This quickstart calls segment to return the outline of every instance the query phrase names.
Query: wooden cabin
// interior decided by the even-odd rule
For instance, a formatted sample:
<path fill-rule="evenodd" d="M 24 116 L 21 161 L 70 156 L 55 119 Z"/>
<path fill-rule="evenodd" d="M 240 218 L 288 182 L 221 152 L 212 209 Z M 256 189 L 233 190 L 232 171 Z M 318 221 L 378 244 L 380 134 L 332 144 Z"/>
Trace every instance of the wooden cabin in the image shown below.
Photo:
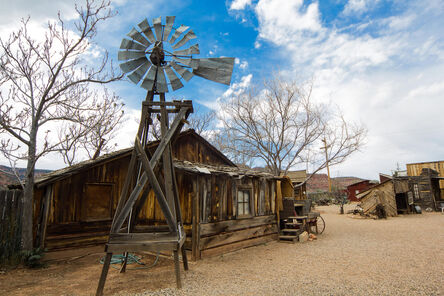
<path fill-rule="evenodd" d="M 438 173 L 433 176 L 433 177 L 439 184 L 440 196 L 444 197 L 444 161 L 434 161 L 430 162 L 426 162 L 414 163 L 406 164 L 407 170 L 407 175 L 411 177 L 416 176 L 421 176 L 423 173 L 423 169 L 431 169 Z"/>
<path fill-rule="evenodd" d="M 192 252 L 192 258 L 196 259 L 266 242 L 277 238 L 276 207 L 277 203 L 282 203 L 282 194 L 280 178 L 267 173 L 239 168 L 208 142 L 192 130 L 187 130 L 178 136 L 172 147 L 181 208 L 187 237 L 185 248 Z M 37 179 L 34 202 L 35 245 L 44 246 L 50 249 L 56 249 L 106 243 L 113 217 L 127 172 L 132 150 L 126 149 L 50 173 Z M 136 223 L 140 229 L 152 227 L 163 228 L 166 222 L 153 192 L 149 191 L 145 204 L 141 205 L 141 210 Z M 146 150 L 154 151 L 159 142 L 148 144 Z"/>

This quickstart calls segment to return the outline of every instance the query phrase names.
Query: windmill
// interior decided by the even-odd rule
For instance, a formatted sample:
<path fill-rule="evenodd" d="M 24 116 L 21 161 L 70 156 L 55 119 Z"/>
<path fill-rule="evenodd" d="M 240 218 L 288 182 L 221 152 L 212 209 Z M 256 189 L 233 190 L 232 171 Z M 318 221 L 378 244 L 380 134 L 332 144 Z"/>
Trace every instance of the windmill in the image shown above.
<path fill-rule="evenodd" d="M 198 43 L 189 42 L 197 38 L 193 31 L 184 25 L 174 28 L 175 16 L 167 16 L 163 25 L 161 16 L 152 20 L 151 26 L 146 18 L 132 29 L 121 42 L 118 60 L 122 62 L 120 67 L 130 81 L 148 91 L 146 97 L 142 104 L 141 118 L 127 174 L 112 223 L 108 242 L 105 247 L 106 255 L 96 295 L 102 295 L 113 252 L 125 253 L 126 257 L 121 267 L 121 272 L 125 272 L 128 252 L 169 250 L 173 252 L 177 287 L 181 288 L 179 253 L 182 254 L 184 269 L 188 269 L 187 255 L 183 246 L 186 236 L 184 231 L 171 150 L 171 143 L 180 132 L 193 108 L 191 101 L 175 101 L 169 102 L 165 100 L 165 93 L 179 89 L 195 75 L 209 80 L 228 85 L 230 84 L 235 58 L 193 58 L 200 52 Z M 168 226 L 168 232 L 155 232 L 133 233 L 136 218 L 150 191 L 153 190 Z M 161 139 L 155 151 L 152 155 L 145 149 L 148 142 L 149 127 L 153 124 L 152 114 L 157 114 L 160 119 Z M 174 118 L 170 124 L 169 115 L 174 113 Z M 158 174 L 161 168 L 164 174 Z"/>

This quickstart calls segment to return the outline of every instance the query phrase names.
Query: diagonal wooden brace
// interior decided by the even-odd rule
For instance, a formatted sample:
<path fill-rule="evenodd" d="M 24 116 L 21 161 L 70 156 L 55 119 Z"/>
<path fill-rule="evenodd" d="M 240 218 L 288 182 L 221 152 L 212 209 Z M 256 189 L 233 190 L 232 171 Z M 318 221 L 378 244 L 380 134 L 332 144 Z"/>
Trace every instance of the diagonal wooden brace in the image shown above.
<path fill-rule="evenodd" d="M 160 186 L 148 159 L 148 158 L 139 141 L 135 141 L 135 148 L 139 155 L 142 163 L 143 168 L 148 175 L 148 179 L 155 193 L 160 206 L 165 217 L 171 232 L 177 232 L 177 227 L 176 222 L 173 217 L 171 210 L 168 205 L 168 203 Z"/>
<path fill-rule="evenodd" d="M 163 153 L 166 147 L 167 147 L 174 135 L 176 135 L 177 130 L 183 126 L 183 121 L 186 117 L 189 107 L 182 107 L 178 114 L 176 116 L 170 128 L 167 132 L 165 136 L 161 141 L 154 154 L 150 161 L 151 168 L 154 170 L 158 164 Z M 143 173 L 137 183 L 127 200 L 125 205 L 122 209 L 120 213 L 116 213 L 114 222 L 111 229 L 111 233 L 116 233 L 120 229 L 124 222 L 127 217 L 140 193 L 148 180 L 147 172 L 143 172 Z"/>

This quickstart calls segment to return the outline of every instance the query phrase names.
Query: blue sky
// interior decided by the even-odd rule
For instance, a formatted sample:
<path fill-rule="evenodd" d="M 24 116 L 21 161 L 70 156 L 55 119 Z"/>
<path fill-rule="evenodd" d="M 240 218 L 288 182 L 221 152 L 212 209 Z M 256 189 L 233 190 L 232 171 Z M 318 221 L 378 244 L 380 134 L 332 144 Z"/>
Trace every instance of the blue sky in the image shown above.
<path fill-rule="evenodd" d="M 442 149 L 444 144 L 442 128 L 444 124 L 444 25 L 444 1 L 434 0 L 427 1 L 339 0 L 322 1 L 282 0 L 189 1 L 185 0 L 155 1 L 118 0 L 111 2 L 119 15 L 101 25 L 97 41 L 98 48 L 108 50 L 115 62 L 120 41 L 131 28 L 146 17 L 150 20 L 159 16 L 176 15 L 176 23 L 190 26 L 197 35 L 201 51 L 200 57 L 232 56 L 238 58 L 230 87 L 195 77 L 179 91 L 169 94 L 169 98 L 192 99 L 195 104 L 217 109 L 217 99 L 255 83 L 259 83 L 274 70 L 280 70 L 290 78 L 315 79 L 314 98 L 318 102 L 335 104 L 340 107 L 348 120 L 365 124 L 369 131 L 366 145 L 346 162 L 331 168 L 333 176 L 352 175 L 376 179 L 378 172 L 390 173 L 399 163 L 402 169 L 406 163 L 444 159 Z M 50 0 L 32 1 L 10 1 L 0 0 L 0 6 L 4 8 L 0 14 L 0 36 L 4 36 L 17 25 L 19 18 L 31 15 L 33 26 L 42 26 L 50 18 L 54 18 L 58 10 L 68 19 L 73 17 L 72 1 L 64 0 L 55 2 Z M 126 80 L 109 86 L 125 100 L 128 115 L 138 118 L 137 111 L 145 95 L 145 91 Z M 122 147 L 129 146 L 137 126 L 136 120 L 129 120 L 118 141 Z M 53 168 L 64 166 L 55 157 L 40 161 L 38 167 Z"/>

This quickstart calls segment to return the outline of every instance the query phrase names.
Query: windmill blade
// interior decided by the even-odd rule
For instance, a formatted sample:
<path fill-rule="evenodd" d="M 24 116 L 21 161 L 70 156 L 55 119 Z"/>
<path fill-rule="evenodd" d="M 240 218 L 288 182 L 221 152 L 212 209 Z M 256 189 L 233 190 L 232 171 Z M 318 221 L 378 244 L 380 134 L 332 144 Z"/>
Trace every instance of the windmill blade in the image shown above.
<path fill-rule="evenodd" d="M 120 49 L 132 50 L 136 50 L 143 51 L 146 49 L 146 46 L 144 46 L 131 40 L 125 39 L 123 39 L 120 46 Z"/>
<path fill-rule="evenodd" d="M 168 92 L 168 87 L 165 75 L 164 68 L 164 67 L 160 66 L 162 67 L 158 67 L 157 80 L 156 84 L 156 88 L 157 92 L 165 93 Z"/>
<path fill-rule="evenodd" d="M 149 91 L 153 90 L 154 82 L 156 75 L 157 70 L 157 66 L 153 65 L 152 66 L 149 70 L 144 80 L 140 86 Z"/>
<path fill-rule="evenodd" d="M 185 34 L 181 40 L 171 47 L 174 49 L 176 49 L 182 46 L 188 42 L 190 40 L 197 38 L 197 37 L 193 31 L 191 30 Z"/>
<path fill-rule="evenodd" d="M 171 44 L 173 44 L 179 36 L 189 28 L 190 27 L 182 25 L 177 29 L 176 29 L 174 34 L 172 36 L 169 42 Z"/>
<path fill-rule="evenodd" d="M 119 51 L 118 54 L 118 60 L 120 61 L 124 60 L 137 59 L 146 56 L 144 51 Z"/>
<path fill-rule="evenodd" d="M 150 46 L 151 44 L 141 33 L 134 28 L 126 35 L 128 36 L 132 39 L 144 45 L 146 45 L 146 47 Z"/>
<path fill-rule="evenodd" d="M 173 60 L 180 63 L 190 67 L 193 69 L 197 69 L 199 65 L 199 59 L 194 59 L 190 58 L 184 59 L 173 56 Z"/>
<path fill-rule="evenodd" d="M 193 70 L 193 74 L 207 79 L 213 81 L 228 85 L 230 84 L 234 63 L 234 58 L 208 58 L 206 59 L 199 59 L 198 68 Z"/>
<path fill-rule="evenodd" d="M 161 41 L 162 39 L 162 30 L 161 17 L 160 17 L 153 19 L 153 26 L 155 31 L 156 37 L 156 41 Z"/>
<path fill-rule="evenodd" d="M 138 84 L 145 74 L 151 64 L 147 59 L 146 62 L 143 64 L 135 71 L 131 74 L 127 76 L 133 83 Z"/>
<path fill-rule="evenodd" d="M 147 57 L 143 57 L 135 60 L 131 60 L 127 62 L 123 63 L 119 65 L 121 69 L 124 73 L 127 73 L 132 71 L 140 66 L 145 62 L 147 61 Z"/>
<path fill-rule="evenodd" d="M 198 44 L 195 44 L 186 49 L 183 50 L 173 51 L 174 56 L 175 55 L 187 55 L 198 54 L 200 53 L 199 46 Z"/>
<path fill-rule="evenodd" d="M 156 40 L 149 24 L 147 19 L 145 18 L 142 22 L 138 24 L 138 25 L 141 30 L 146 36 L 151 43 L 155 43 Z"/>
<path fill-rule="evenodd" d="M 179 78 L 172 69 L 170 65 L 166 65 L 168 66 L 165 66 L 165 71 L 168 78 L 170 82 L 171 86 L 173 90 L 174 91 L 183 87 L 183 85 Z"/>
<path fill-rule="evenodd" d="M 193 76 L 193 74 L 181 66 L 177 64 L 174 61 L 170 63 L 170 64 L 174 69 L 184 80 L 188 82 Z"/>
<path fill-rule="evenodd" d="M 166 16 L 166 24 L 164 30 L 163 41 L 166 41 L 168 38 L 172 29 L 174 23 L 175 17 L 176 16 Z"/>

